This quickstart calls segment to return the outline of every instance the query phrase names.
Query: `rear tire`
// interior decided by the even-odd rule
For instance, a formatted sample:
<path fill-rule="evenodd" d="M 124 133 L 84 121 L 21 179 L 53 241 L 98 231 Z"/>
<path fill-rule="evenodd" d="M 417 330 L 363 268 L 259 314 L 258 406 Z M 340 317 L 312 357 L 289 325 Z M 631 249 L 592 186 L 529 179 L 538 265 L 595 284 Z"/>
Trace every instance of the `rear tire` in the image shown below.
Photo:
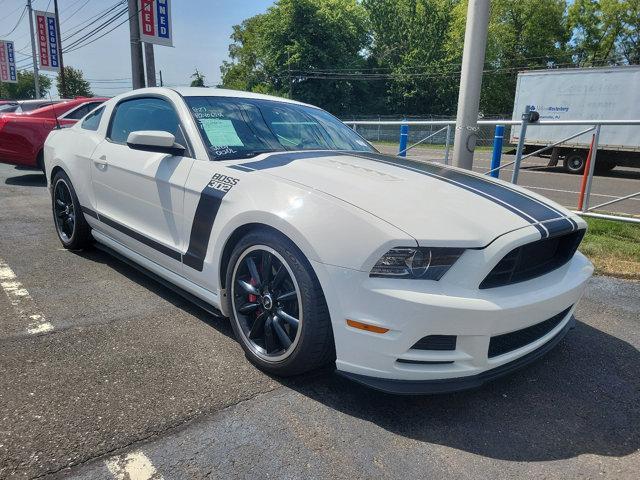
<path fill-rule="evenodd" d="M 289 239 L 278 233 L 267 229 L 261 229 L 249 233 L 238 242 L 231 255 L 226 274 L 227 295 L 225 300 L 234 332 L 248 359 L 262 370 L 281 376 L 297 375 L 320 367 L 336 359 L 329 311 L 320 285 L 309 263 L 300 250 Z"/>
<path fill-rule="evenodd" d="M 65 249 L 75 250 L 85 248 L 89 246 L 92 242 L 91 229 L 86 221 L 73 186 L 68 176 L 62 170 L 53 177 L 52 184 L 52 208 L 54 223 L 58 237 Z"/>
<path fill-rule="evenodd" d="M 576 150 L 578 151 L 573 151 L 566 155 L 563 165 L 565 170 L 570 173 L 577 174 L 583 174 L 586 162 L 587 152 Z"/>

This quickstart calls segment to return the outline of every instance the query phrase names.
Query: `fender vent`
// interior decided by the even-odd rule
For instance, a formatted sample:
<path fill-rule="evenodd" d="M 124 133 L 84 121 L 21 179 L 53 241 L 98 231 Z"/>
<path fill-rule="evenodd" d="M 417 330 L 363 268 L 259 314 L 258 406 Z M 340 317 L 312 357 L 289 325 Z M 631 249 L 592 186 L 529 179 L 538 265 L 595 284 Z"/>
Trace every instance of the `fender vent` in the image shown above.
<path fill-rule="evenodd" d="M 452 351 L 456 349 L 456 336 L 450 335 L 430 335 L 422 338 L 411 347 L 412 349 L 425 350 Z"/>

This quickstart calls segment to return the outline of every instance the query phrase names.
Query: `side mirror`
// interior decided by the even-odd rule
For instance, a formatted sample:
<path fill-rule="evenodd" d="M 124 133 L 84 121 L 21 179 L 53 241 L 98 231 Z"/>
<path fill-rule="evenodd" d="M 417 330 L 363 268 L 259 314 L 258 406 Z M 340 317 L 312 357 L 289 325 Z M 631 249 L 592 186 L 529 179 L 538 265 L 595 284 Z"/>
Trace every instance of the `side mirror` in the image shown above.
<path fill-rule="evenodd" d="M 169 154 L 175 156 L 179 156 L 183 155 L 185 151 L 185 147 L 175 142 L 175 136 L 169 132 L 163 131 L 135 131 L 130 133 L 127 139 L 127 144 L 129 148 L 136 150 Z"/>

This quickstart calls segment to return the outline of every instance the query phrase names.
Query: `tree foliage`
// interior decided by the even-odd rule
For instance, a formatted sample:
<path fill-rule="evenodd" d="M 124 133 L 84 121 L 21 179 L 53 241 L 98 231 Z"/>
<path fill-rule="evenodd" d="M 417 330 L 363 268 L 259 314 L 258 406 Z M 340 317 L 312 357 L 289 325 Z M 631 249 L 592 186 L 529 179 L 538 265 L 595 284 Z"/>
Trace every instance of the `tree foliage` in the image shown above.
<path fill-rule="evenodd" d="M 90 83 L 84 79 L 83 72 L 79 69 L 74 68 L 70 66 L 64 66 L 65 89 L 62 88 L 62 83 L 60 73 L 57 77 L 56 83 L 60 98 L 90 97 L 93 96 L 91 89 Z"/>
<path fill-rule="evenodd" d="M 366 10 L 355 0 L 279 0 L 264 14 L 253 17 L 234 27 L 229 51 L 231 62 L 227 62 L 222 66 L 223 86 L 231 88 L 263 92 L 292 97 L 298 100 L 327 106 L 330 110 L 339 113 L 355 108 L 362 95 L 358 88 L 365 86 L 357 82 L 336 82 L 319 78 L 326 69 L 356 68 L 365 62 L 362 52 L 368 45 L 369 39 Z"/>
<path fill-rule="evenodd" d="M 222 83 L 224 87 L 288 96 L 321 106 L 339 115 L 376 114 L 411 115 L 428 114 L 451 115 L 455 113 L 465 31 L 467 0 L 278 0 L 266 13 L 249 18 L 234 28 L 229 49 L 230 60 L 222 66 Z M 492 0 L 480 109 L 486 114 L 509 115 L 512 109 L 517 73 L 521 70 L 640 63 L 640 0 Z"/>
<path fill-rule="evenodd" d="M 196 69 L 194 73 L 191 76 L 192 80 L 190 84 L 191 87 L 204 87 L 205 85 L 204 81 L 205 77 L 205 76 Z"/>
<path fill-rule="evenodd" d="M 0 87 L 0 98 L 15 100 L 35 99 L 34 75 L 32 71 L 19 71 L 17 74 L 18 83 L 2 83 Z M 51 79 L 48 77 L 43 75 L 39 75 L 39 82 L 40 96 L 46 98 L 51 87 Z"/>

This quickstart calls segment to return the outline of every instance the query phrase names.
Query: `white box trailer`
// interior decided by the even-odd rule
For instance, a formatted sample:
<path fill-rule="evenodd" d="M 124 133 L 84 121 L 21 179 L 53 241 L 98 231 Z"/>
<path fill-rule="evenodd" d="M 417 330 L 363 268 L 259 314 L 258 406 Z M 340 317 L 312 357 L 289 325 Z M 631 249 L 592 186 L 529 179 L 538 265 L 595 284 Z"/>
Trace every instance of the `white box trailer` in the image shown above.
<path fill-rule="evenodd" d="M 527 105 L 531 105 L 540 115 L 540 120 L 636 120 L 640 118 L 640 66 L 623 66 L 619 67 L 540 70 L 518 73 L 513 115 L 513 120 L 520 120 Z M 595 168 L 601 171 L 608 171 L 617 165 L 640 167 L 640 126 L 602 126 L 600 136 Z M 550 165 L 556 165 L 559 159 L 563 161 L 565 169 L 576 174 L 583 171 L 593 132 L 589 132 L 560 145 L 548 153 L 551 157 Z M 550 145 L 587 128 L 581 125 L 557 126 L 542 126 L 528 125 L 525 138 L 525 152 L 531 152 L 542 146 Z M 510 142 L 517 143 L 520 131 L 515 125 L 511 130 Z"/>

